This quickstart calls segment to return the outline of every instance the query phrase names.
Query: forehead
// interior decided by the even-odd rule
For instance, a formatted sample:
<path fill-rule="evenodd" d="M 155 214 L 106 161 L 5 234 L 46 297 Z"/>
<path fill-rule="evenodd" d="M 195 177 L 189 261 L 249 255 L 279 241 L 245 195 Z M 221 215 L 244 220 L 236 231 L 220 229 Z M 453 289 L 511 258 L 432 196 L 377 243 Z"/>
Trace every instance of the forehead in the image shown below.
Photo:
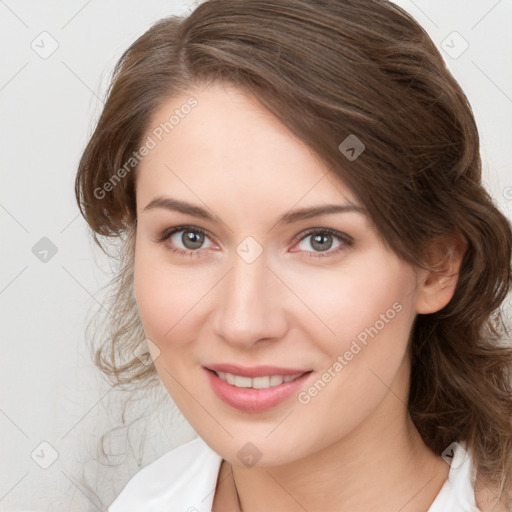
<path fill-rule="evenodd" d="M 144 138 L 151 138 L 155 145 L 142 160 L 137 171 L 137 197 L 146 202 L 155 195 L 168 193 L 184 199 L 210 199 L 224 208 L 234 205 L 253 212 L 264 207 L 285 210 L 299 204 L 305 206 L 323 201 L 357 203 L 352 193 L 322 162 L 317 155 L 253 97 L 226 84 L 216 84 L 203 90 L 194 90 L 166 101 L 155 112 Z"/>

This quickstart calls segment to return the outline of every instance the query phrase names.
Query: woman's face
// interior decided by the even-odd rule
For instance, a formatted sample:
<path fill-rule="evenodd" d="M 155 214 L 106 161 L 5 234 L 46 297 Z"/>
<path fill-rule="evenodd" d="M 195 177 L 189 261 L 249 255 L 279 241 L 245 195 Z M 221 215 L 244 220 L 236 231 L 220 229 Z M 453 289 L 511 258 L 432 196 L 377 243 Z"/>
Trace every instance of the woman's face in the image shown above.
<path fill-rule="evenodd" d="M 138 218 L 135 255 L 135 291 L 140 315 L 159 376 L 170 395 L 197 433 L 224 458 L 236 462 L 251 456 L 262 465 L 283 464 L 320 451 L 350 435 L 363 431 L 370 418 L 385 423 L 405 407 L 408 387 L 408 338 L 417 310 L 419 274 L 384 245 L 355 197 L 286 127 L 250 97 L 230 87 L 217 85 L 191 95 L 175 98 L 159 108 L 146 135 L 156 143 L 139 165 L 136 188 Z M 351 163 L 340 153 L 341 165 Z M 331 212 L 314 212 L 331 206 Z M 168 120 L 174 115 L 172 130 Z"/>

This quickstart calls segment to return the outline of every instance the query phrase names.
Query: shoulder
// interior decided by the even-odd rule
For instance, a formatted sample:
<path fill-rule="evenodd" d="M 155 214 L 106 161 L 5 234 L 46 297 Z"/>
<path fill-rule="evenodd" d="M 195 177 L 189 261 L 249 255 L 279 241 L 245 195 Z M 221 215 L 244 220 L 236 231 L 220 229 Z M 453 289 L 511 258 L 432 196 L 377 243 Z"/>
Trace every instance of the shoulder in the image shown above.
<path fill-rule="evenodd" d="M 158 512 L 166 510 L 200 511 L 209 510 L 208 505 L 212 501 L 222 457 L 215 452 L 199 437 L 172 450 L 142 469 L 131 478 L 117 498 L 108 509 L 108 512 L 139 512 L 143 510 L 147 512 Z"/>

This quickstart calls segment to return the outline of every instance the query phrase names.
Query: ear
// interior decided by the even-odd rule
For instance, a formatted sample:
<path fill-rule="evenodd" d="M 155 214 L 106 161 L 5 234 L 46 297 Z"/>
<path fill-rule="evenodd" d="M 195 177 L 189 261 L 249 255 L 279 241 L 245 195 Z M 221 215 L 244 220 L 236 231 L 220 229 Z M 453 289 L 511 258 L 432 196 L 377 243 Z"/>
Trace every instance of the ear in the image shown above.
<path fill-rule="evenodd" d="M 418 284 L 418 289 L 416 311 L 419 314 L 427 314 L 437 312 L 447 305 L 453 296 L 458 280 L 459 272 L 463 257 L 467 249 L 467 242 L 462 235 L 455 234 L 449 237 L 443 237 L 438 239 L 433 242 L 430 248 L 429 269 L 420 273 L 421 278 Z"/>

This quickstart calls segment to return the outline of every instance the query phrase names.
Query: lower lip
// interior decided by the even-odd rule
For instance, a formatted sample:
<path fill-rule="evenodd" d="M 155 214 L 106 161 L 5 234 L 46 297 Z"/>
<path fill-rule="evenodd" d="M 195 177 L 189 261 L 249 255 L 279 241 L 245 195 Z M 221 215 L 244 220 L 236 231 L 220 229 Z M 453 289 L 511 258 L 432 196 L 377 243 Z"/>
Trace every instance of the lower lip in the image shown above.
<path fill-rule="evenodd" d="M 263 412 L 279 405 L 292 395 L 297 392 L 312 373 L 310 372 L 304 374 L 293 381 L 264 389 L 242 388 L 229 384 L 221 379 L 212 371 L 204 368 L 206 372 L 211 386 L 216 395 L 227 404 L 239 410 L 246 412 Z"/>

